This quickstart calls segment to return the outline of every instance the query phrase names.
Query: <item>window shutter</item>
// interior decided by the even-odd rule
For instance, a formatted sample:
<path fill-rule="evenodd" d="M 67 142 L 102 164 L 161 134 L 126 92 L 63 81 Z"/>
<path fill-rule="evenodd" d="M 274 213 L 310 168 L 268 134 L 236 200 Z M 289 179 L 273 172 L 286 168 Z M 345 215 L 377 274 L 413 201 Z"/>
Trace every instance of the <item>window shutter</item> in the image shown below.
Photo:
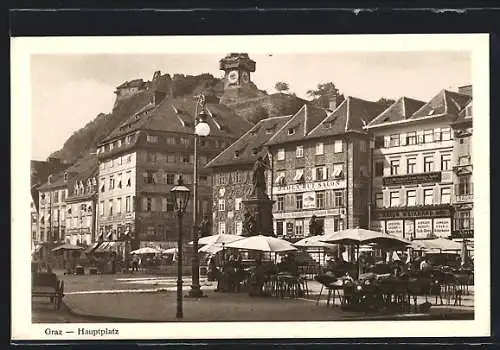
<path fill-rule="evenodd" d="M 312 181 L 316 181 L 317 179 L 316 173 L 317 169 L 316 167 L 314 168 L 312 168 Z"/>
<path fill-rule="evenodd" d="M 400 133 L 400 145 L 406 145 L 407 143 L 407 135 L 406 133 L 402 133 L 401 135 Z"/>
<path fill-rule="evenodd" d="M 323 168 L 323 180 L 327 180 L 328 178 L 328 168 L 329 167 L 325 166 Z"/>

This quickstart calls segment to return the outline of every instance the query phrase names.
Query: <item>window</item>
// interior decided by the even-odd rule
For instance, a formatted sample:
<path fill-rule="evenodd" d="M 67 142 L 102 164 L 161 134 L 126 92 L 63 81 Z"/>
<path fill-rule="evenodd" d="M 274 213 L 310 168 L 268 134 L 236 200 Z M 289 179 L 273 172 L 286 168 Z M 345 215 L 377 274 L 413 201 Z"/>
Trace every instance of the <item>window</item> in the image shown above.
<path fill-rule="evenodd" d="M 99 205 L 100 215 L 103 216 L 104 216 L 104 201 L 100 201 Z"/>
<path fill-rule="evenodd" d="M 241 210 L 242 199 L 241 197 L 239 198 L 235 198 L 235 210 L 237 211 Z"/>
<path fill-rule="evenodd" d="M 185 164 L 189 164 L 190 162 L 190 156 L 188 155 L 182 155 L 181 158 L 181 162 Z"/>
<path fill-rule="evenodd" d="M 284 234 L 284 221 L 282 220 L 277 220 L 276 223 L 276 235 L 279 236 L 283 236 Z"/>
<path fill-rule="evenodd" d="M 325 204 L 325 192 L 323 191 L 319 191 L 321 192 L 316 192 L 316 208 L 320 209 L 324 208 Z"/>
<path fill-rule="evenodd" d="M 417 136 L 415 131 L 407 134 L 407 144 L 410 145 L 415 145 L 417 142 Z"/>
<path fill-rule="evenodd" d="M 333 177 L 336 178 L 341 178 L 343 175 L 343 164 L 341 163 L 337 164 L 334 164 L 333 167 Z"/>
<path fill-rule="evenodd" d="M 285 150 L 283 149 L 278 149 L 277 154 L 277 160 L 285 160 Z"/>
<path fill-rule="evenodd" d="M 433 203 L 433 189 L 424 189 L 424 205 L 432 205 Z"/>
<path fill-rule="evenodd" d="M 295 134 L 295 128 L 291 127 L 293 128 L 289 128 L 288 131 L 288 135 L 290 136 Z"/>
<path fill-rule="evenodd" d="M 343 150 L 343 144 L 342 140 L 335 140 L 334 143 L 334 153 L 341 153 Z"/>
<path fill-rule="evenodd" d="M 381 192 L 379 192 L 375 194 L 375 204 L 377 208 L 382 208 L 383 206 L 383 193 Z"/>
<path fill-rule="evenodd" d="M 456 230 L 465 229 L 469 229 L 473 228 L 471 217 L 471 211 L 469 210 L 462 210 L 455 213 L 455 228 Z"/>
<path fill-rule="evenodd" d="M 116 211 L 118 214 L 121 213 L 121 207 L 122 199 L 121 198 L 117 198 L 116 203 L 117 203 L 116 207 Z"/>
<path fill-rule="evenodd" d="M 334 206 L 337 207 L 342 207 L 344 206 L 343 195 L 343 191 L 334 191 Z"/>
<path fill-rule="evenodd" d="M 146 200 L 146 211 L 149 212 L 153 211 L 153 198 L 149 197 L 147 197 Z"/>
<path fill-rule="evenodd" d="M 390 207 L 395 207 L 399 206 L 399 192 L 390 192 Z"/>
<path fill-rule="evenodd" d="M 302 158 L 304 156 L 303 153 L 303 146 L 297 146 L 296 149 L 296 157 L 298 158 Z"/>
<path fill-rule="evenodd" d="M 414 174 L 416 171 L 416 158 L 408 158 L 407 161 L 407 174 Z"/>
<path fill-rule="evenodd" d="M 406 205 L 409 206 L 415 206 L 416 204 L 416 190 L 408 190 L 407 193 L 407 198 Z"/>
<path fill-rule="evenodd" d="M 131 171 L 128 171 L 127 174 L 127 182 L 126 187 L 131 187 Z"/>
<path fill-rule="evenodd" d="M 342 230 L 343 230 L 343 222 L 340 216 L 335 216 L 333 217 L 334 221 L 334 228 L 333 226 L 334 232 L 336 232 Z"/>
<path fill-rule="evenodd" d="M 167 154 L 167 155 L 166 159 L 167 163 L 174 163 L 176 162 L 176 158 L 174 154 Z"/>
<path fill-rule="evenodd" d="M 441 171 L 443 171 L 450 170 L 451 166 L 451 155 L 449 154 L 445 154 L 441 155 Z"/>
<path fill-rule="evenodd" d="M 434 157 L 432 156 L 425 156 L 424 159 L 424 172 L 430 172 L 434 171 Z"/>
<path fill-rule="evenodd" d="M 367 144 L 365 140 L 360 140 L 360 145 L 359 143 L 360 148 L 360 152 L 366 152 L 367 150 Z"/>
<path fill-rule="evenodd" d="M 449 128 L 443 128 L 441 131 L 441 139 L 442 141 L 446 141 L 451 140 L 451 129 Z"/>
<path fill-rule="evenodd" d="M 379 161 L 375 162 L 375 168 L 374 173 L 375 171 L 375 176 L 378 177 L 383 176 L 384 172 L 384 161 Z"/>
<path fill-rule="evenodd" d="M 147 135 L 147 142 L 150 143 L 157 143 L 158 141 L 158 136 L 156 135 Z"/>
<path fill-rule="evenodd" d="M 298 182 L 302 182 L 304 179 L 304 169 L 296 169 L 296 173 L 294 179 L 294 181 Z"/>
<path fill-rule="evenodd" d="M 190 140 L 187 138 L 181 138 L 181 144 L 184 145 L 190 145 Z"/>
<path fill-rule="evenodd" d="M 176 144 L 176 140 L 175 137 L 167 137 L 167 144 L 171 145 Z"/>
<path fill-rule="evenodd" d="M 360 175 L 360 177 L 368 177 L 368 173 L 367 166 L 363 165 L 360 165 L 359 171 Z"/>
<path fill-rule="evenodd" d="M 165 197 L 161 197 L 161 210 L 162 212 L 166 212 L 167 210 L 167 198 Z"/>
<path fill-rule="evenodd" d="M 296 194 L 295 197 L 296 209 L 298 210 L 302 210 L 303 206 L 303 195 L 301 194 Z"/>
<path fill-rule="evenodd" d="M 432 143 L 433 141 L 433 130 L 424 130 L 424 143 Z"/>
<path fill-rule="evenodd" d="M 318 181 L 319 180 L 326 180 L 327 178 L 327 168 L 322 166 L 318 167 L 317 166 L 314 170 L 314 179 Z"/>
<path fill-rule="evenodd" d="M 225 183 L 225 176 L 222 174 L 218 174 L 216 178 L 217 178 L 217 184 L 220 185 L 224 185 Z"/>
<path fill-rule="evenodd" d="M 390 164 L 391 164 L 391 175 L 397 175 L 399 172 L 399 167 L 400 163 L 399 160 L 392 160 Z"/>
<path fill-rule="evenodd" d="M 277 207 L 277 211 L 284 211 L 284 195 L 278 195 L 276 198 Z"/>
<path fill-rule="evenodd" d="M 167 196 L 167 212 L 171 212 L 174 211 L 174 203 L 173 198 L 169 196 L 168 198 Z"/>
<path fill-rule="evenodd" d="M 398 135 L 391 135 L 390 138 L 390 147 L 398 147 L 400 144 L 400 136 Z"/>
<path fill-rule="evenodd" d="M 316 155 L 323 155 L 324 153 L 324 144 L 322 143 L 317 143 L 316 146 Z"/>
<path fill-rule="evenodd" d="M 225 199 L 219 199 L 218 202 L 218 211 L 224 212 L 225 210 Z"/>
<path fill-rule="evenodd" d="M 449 204 L 451 200 L 451 193 L 450 188 L 446 187 L 445 188 L 441 188 L 441 204 Z"/>
<path fill-rule="evenodd" d="M 221 221 L 220 223 L 219 221 L 218 230 L 219 234 L 225 234 L 226 232 L 226 223 Z"/>
<path fill-rule="evenodd" d="M 376 137 L 375 138 L 375 148 L 380 149 L 378 148 L 383 148 L 384 146 L 384 137 L 382 136 L 378 136 Z"/>
<path fill-rule="evenodd" d="M 473 194 L 471 179 L 471 175 L 466 174 L 468 175 L 459 175 L 458 178 L 458 183 L 456 186 L 456 195 L 468 195 Z"/>
<path fill-rule="evenodd" d="M 100 188 L 101 192 L 105 192 L 105 178 L 101 178 L 100 180 L 101 186 Z"/>
<path fill-rule="evenodd" d="M 129 196 L 126 197 L 125 206 L 126 206 L 125 208 L 126 212 L 131 212 L 131 197 Z"/>
<path fill-rule="evenodd" d="M 154 152 L 146 152 L 146 156 L 147 162 L 150 162 L 155 163 L 156 161 L 156 153 Z"/>
<path fill-rule="evenodd" d="M 114 177 L 115 176 L 110 176 L 109 183 L 109 190 L 113 190 L 115 186 Z"/>
<path fill-rule="evenodd" d="M 235 234 L 237 235 L 241 235 L 242 233 L 242 222 L 240 221 L 236 221 L 235 224 Z"/>
<path fill-rule="evenodd" d="M 435 128 L 434 131 L 434 141 L 441 141 L 441 128 Z"/>
<path fill-rule="evenodd" d="M 304 220 L 302 219 L 296 219 L 295 222 L 295 235 L 298 236 L 303 236 L 304 234 Z"/>
<path fill-rule="evenodd" d="M 111 199 L 108 200 L 109 216 L 113 216 L 113 200 Z"/>
<path fill-rule="evenodd" d="M 146 171 L 143 175 L 145 185 L 146 184 L 153 184 L 155 183 L 154 179 L 154 175 L 152 171 Z"/>

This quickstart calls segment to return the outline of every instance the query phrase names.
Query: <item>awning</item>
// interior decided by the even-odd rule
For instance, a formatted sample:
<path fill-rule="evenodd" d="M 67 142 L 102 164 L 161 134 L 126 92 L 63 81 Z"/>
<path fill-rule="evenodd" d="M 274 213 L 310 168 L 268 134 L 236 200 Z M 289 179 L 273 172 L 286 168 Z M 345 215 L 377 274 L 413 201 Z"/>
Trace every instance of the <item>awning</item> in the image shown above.
<path fill-rule="evenodd" d="M 95 249 L 96 254 L 97 253 L 110 252 L 114 251 L 114 247 L 116 246 L 116 242 L 112 242 L 111 241 L 107 242 L 102 242 L 100 246 Z"/>
<path fill-rule="evenodd" d="M 85 249 L 85 253 L 90 253 L 92 252 L 99 246 L 100 242 L 96 242 L 89 247 Z"/>
<path fill-rule="evenodd" d="M 303 180 L 303 171 L 299 171 L 301 172 L 297 172 L 293 180 L 295 181 L 299 181 Z"/>
<path fill-rule="evenodd" d="M 275 179 L 275 183 L 277 184 L 281 184 L 285 176 L 282 174 L 281 174 Z"/>

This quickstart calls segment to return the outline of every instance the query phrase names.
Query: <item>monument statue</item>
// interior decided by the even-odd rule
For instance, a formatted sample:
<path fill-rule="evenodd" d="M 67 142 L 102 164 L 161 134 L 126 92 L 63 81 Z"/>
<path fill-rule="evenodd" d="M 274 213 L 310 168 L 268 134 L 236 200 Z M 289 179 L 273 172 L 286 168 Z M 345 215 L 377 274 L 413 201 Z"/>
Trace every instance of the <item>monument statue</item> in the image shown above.
<path fill-rule="evenodd" d="M 265 170 L 269 168 L 262 156 L 259 156 L 255 163 L 254 163 L 252 179 L 253 185 L 253 189 L 251 195 L 258 197 L 266 193 L 266 187 Z"/>

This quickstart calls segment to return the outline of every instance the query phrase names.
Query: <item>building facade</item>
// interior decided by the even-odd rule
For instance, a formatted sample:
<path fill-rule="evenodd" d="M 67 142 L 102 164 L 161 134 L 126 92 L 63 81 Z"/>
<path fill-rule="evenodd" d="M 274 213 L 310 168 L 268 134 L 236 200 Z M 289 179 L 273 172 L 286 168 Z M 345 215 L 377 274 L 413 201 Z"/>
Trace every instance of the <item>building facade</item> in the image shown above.
<path fill-rule="evenodd" d="M 459 117 L 452 125 L 454 136 L 453 156 L 452 160 L 453 168 L 453 177 L 454 189 L 452 199 L 452 204 L 454 208 L 454 213 L 451 239 L 458 240 L 466 239 L 470 245 L 473 245 L 474 231 L 474 200 L 473 177 L 472 154 L 473 114 L 472 102 L 471 100 L 460 113 Z M 472 96 L 472 86 L 466 86 L 458 89 L 462 92 Z"/>
<path fill-rule="evenodd" d="M 242 203 L 250 195 L 253 188 L 252 178 L 254 162 L 260 157 L 269 162 L 267 149 L 264 145 L 284 124 L 291 116 L 265 118 L 260 121 L 247 132 L 208 163 L 206 167 L 212 170 L 212 195 L 213 199 L 212 232 L 220 234 L 232 234 L 241 235 L 243 230 L 243 220 L 245 209 Z M 268 170 L 268 195 L 270 194 L 271 174 Z"/>
<path fill-rule="evenodd" d="M 182 176 L 185 185 L 192 190 L 194 158 L 194 132 L 195 114 L 203 108 L 210 128 L 210 135 L 199 139 L 197 150 L 198 170 L 198 201 L 196 205 L 199 220 L 212 212 L 212 191 L 210 171 L 202 167 L 209 161 L 250 128 L 252 124 L 235 114 L 225 106 L 218 104 L 215 96 L 206 96 L 206 105 L 197 107 L 196 102 L 173 97 L 167 94 L 159 94 L 152 88 L 150 92 L 153 97 L 151 103 L 142 108 L 131 116 L 105 138 L 98 146 L 99 167 L 98 214 L 99 235 L 108 240 L 119 240 L 122 234 L 127 232 L 133 237 L 132 249 L 143 245 L 154 245 L 168 247 L 176 245 L 178 228 L 170 191 L 177 183 L 178 177 Z M 185 239 L 190 241 L 193 228 L 194 203 L 191 201 L 183 221 Z M 157 86 L 153 80 L 151 86 Z"/>
<path fill-rule="evenodd" d="M 451 237 L 453 210 L 452 204 L 453 186 L 453 164 L 454 140 L 451 124 L 470 100 L 469 96 L 451 91 L 443 90 L 427 103 L 405 97 L 401 98 L 366 126 L 373 136 L 373 147 L 371 161 L 372 179 L 370 228 L 409 239 L 422 239 L 434 237 Z"/>
<path fill-rule="evenodd" d="M 295 240 L 309 235 L 309 224 L 313 214 L 323 225 L 323 232 L 332 232 L 355 227 L 368 227 L 367 197 L 369 186 L 369 172 L 367 167 L 369 156 L 369 137 L 362 127 L 382 111 L 383 107 L 376 103 L 352 97 L 348 97 L 339 103 L 331 103 L 331 111 L 305 106 L 294 115 L 267 143 L 272 161 L 272 185 L 271 194 L 274 201 L 273 217 L 276 235 Z"/>
<path fill-rule="evenodd" d="M 66 202 L 65 201 L 68 193 L 67 186 L 68 177 L 64 173 L 50 174 L 47 182 L 39 187 L 39 228 L 38 230 L 39 234 L 38 241 L 56 244 L 64 242 L 66 222 L 65 220 L 66 206 Z"/>

